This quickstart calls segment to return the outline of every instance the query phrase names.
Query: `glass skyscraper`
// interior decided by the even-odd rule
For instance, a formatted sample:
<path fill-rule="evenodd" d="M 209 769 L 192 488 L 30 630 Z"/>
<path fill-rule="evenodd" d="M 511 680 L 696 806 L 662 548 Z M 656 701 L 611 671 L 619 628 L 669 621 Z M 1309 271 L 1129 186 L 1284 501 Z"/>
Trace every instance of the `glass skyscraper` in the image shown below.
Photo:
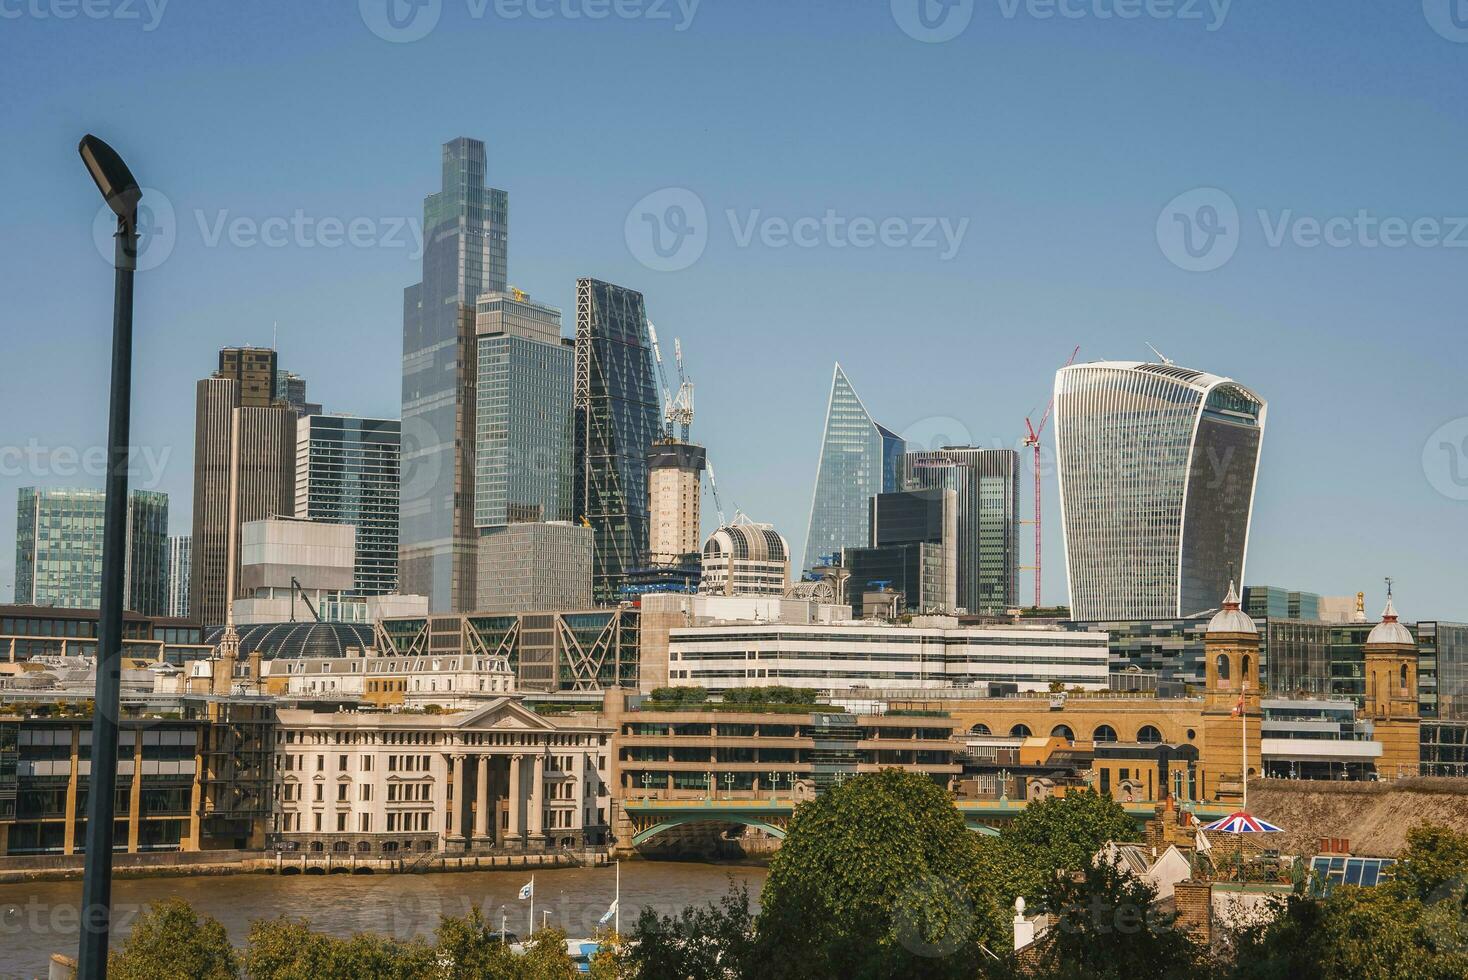
<path fill-rule="evenodd" d="M 102 567 L 105 491 L 92 489 L 22 488 L 18 491 L 15 602 L 25 604 L 87 609 L 99 609 Z M 168 541 L 168 497 L 164 493 L 136 490 L 128 493 L 124 588 L 124 608 L 145 615 L 165 615 L 167 606 Z"/>
<path fill-rule="evenodd" d="M 530 301 L 524 294 L 493 293 L 480 297 L 477 306 L 477 362 L 474 524 L 481 529 L 499 527 L 513 523 L 565 521 L 573 518 L 571 485 L 575 355 L 571 342 L 561 339 L 561 311 Z"/>
<path fill-rule="evenodd" d="M 1072 617 L 1077 621 L 1170 619 L 1191 617 L 1216 607 L 1232 579 L 1244 581 L 1246 550 L 1266 407 L 1260 397 L 1232 380 L 1168 364 L 1100 362 L 1063 368 L 1055 381 L 1055 435 Z"/>
<path fill-rule="evenodd" d="M 173 535 L 168 538 L 167 599 L 166 616 L 178 618 L 189 618 L 190 614 L 189 602 L 190 596 L 192 540 L 190 535 Z"/>
<path fill-rule="evenodd" d="M 296 488 L 295 516 L 325 523 L 354 525 L 356 529 L 353 594 L 364 597 L 398 592 L 399 535 L 400 423 L 395 419 L 380 419 L 335 415 L 304 415 L 297 421 Z"/>
<path fill-rule="evenodd" d="M 899 476 L 905 443 L 899 436 L 877 423 L 867 411 L 838 362 L 835 366 L 819 460 L 803 561 L 807 570 L 822 563 L 823 556 L 840 555 L 845 548 L 867 548 L 871 537 L 870 497 L 899 490 Z"/>
<path fill-rule="evenodd" d="M 432 611 L 464 610 L 473 605 L 475 593 L 476 533 L 474 526 L 475 362 L 475 303 L 484 292 L 504 292 L 507 284 L 508 193 L 485 185 L 486 153 L 481 141 L 461 137 L 443 146 L 442 189 L 425 199 L 422 281 L 404 289 L 404 305 L 400 591 L 428 596 Z"/>
<path fill-rule="evenodd" d="M 648 452 L 659 432 L 659 410 L 644 299 L 638 291 L 588 278 L 577 280 L 577 320 L 575 350 L 574 514 L 585 519 L 595 531 L 593 594 L 597 603 L 617 603 L 628 572 L 646 566 L 649 537 Z"/>
<path fill-rule="evenodd" d="M 943 489 L 956 491 L 958 498 L 958 604 L 970 613 L 999 614 L 1018 605 L 1019 456 L 1015 450 L 950 447 L 941 449 L 909 453 L 903 457 L 902 483 L 906 490 Z"/>

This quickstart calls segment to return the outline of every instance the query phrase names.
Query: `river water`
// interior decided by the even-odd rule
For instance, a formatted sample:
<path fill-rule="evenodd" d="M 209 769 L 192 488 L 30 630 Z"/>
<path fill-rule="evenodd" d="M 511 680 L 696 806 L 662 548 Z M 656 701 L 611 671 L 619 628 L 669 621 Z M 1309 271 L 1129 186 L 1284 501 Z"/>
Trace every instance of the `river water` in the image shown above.
<path fill-rule="evenodd" d="M 317 930 L 337 935 L 366 931 L 403 937 L 431 934 L 442 914 L 462 914 L 477 902 L 497 927 L 503 914 L 506 928 L 523 936 L 528 930 L 531 903 L 516 898 L 532 873 L 518 870 L 394 875 L 278 876 L 258 874 L 212 877 L 117 880 L 113 884 L 114 949 L 140 912 L 157 899 L 176 895 L 191 903 L 197 912 L 219 919 L 237 946 L 244 945 L 252 920 L 280 916 L 309 919 Z M 80 881 L 0 885 L 0 978 L 44 977 L 52 951 L 75 956 Z M 644 905 L 670 915 L 687 905 L 719 900 L 733 884 L 747 884 L 753 908 L 767 873 L 763 867 L 656 861 L 629 861 L 621 863 L 622 929 L 629 932 Z M 535 920 L 564 929 L 574 938 L 589 936 L 615 896 L 615 869 L 610 867 L 590 869 L 548 869 L 535 871 Z"/>

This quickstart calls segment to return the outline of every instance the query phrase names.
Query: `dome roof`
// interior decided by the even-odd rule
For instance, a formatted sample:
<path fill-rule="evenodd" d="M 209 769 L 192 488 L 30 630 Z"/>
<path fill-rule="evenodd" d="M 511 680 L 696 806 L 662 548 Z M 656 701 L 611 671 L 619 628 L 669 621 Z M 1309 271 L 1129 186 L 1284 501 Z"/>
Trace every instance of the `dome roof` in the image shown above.
<path fill-rule="evenodd" d="M 1207 634 L 1256 634 L 1257 630 L 1253 619 L 1241 610 L 1241 604 L 1234 583 L 1231 581 L 1221 609 L 1211 620 L 1206 630 Z"/>
<path fill-rule="evenodd" d="M 1382 615 L 1382 621 L 1373 628 L 1367 639 L 1367 645 L 1405 645 L 1415 647 L 1416 642 L 1409 630 L 1398 622 L 1398 615 L 1392 598 L 1389 593 L 1387 603 Z"/>
<path fill-rule="evenodd" d="M 374 645 L 373 627 L 367 624 L 311 622 L 253 624 L 237 627 L 239 638 L 239 657 L 258 652 L 265 659 L 308 657 L 344 657 L 348 647 L 367 649 Z M 205 630 L 204 641 L 217 646 L 225 627 L 210 627 Z"/>

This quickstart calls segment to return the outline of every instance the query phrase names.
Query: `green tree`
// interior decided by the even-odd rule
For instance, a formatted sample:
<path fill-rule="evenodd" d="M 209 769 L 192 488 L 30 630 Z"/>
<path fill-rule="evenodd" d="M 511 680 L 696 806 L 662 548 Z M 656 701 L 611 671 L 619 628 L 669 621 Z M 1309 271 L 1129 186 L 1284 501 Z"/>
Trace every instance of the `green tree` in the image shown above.
<path fill-rule="evenodd" d="M 1205 971 L 1204 951 L 1188 934 L 1175 928 L 1176 914 L 1160 911 L 1155 905 L 1156 891 L 1147 883 L 1120 868 L 1115 862 L 1087 862 L 1079 872 L 1054 876 L 1043 893 L 1044 904 L 1058 918 L 1042 944 L 1033 976 L 1047 980 L 1094 978 L 1098 980 L 1130 980 L 1141 976 L 1152 980 L 1184 980 Z"/>
<path fill-rule="evenodd" d="M 480 906 L 475 903 L 466 915 L 461 917 L 443 915 L 435 932 L 437 960 L 447 980 L 469 980 L 489 976 L 508 976 L 514 972 L 513 957 L 508 946 L 500 941 L 498 933 L 486 919 Z"/>
<path fill-rule="evenodd" d="M 333 965 L 333 941 L 323 935 L 313 932 L 305 919 L 276 918 L 252 921 L 243 962 L 245 969 L 252 980 L 314 980 L 329 976 Z"/>
<path fill-rule="evenodd" d="M 536 932 L 527 945 L 523 956 L 516 958 L 512 977 L 516 980 L 573 980 L 578 976 L 578 972 L 567 951 L 567 934 L 558 928 L 546 928 Z"/>
<path fill-rule="evenodd" d="M 1395 881 L 1399 886 L 1407 889 L 1408 893 L 1422 901 L 1436 901 L 1468 881 L 1468 834 L 1458 833 L 1442 825 L 1424 823 L 1412 828 L 1407 835 L 1407 849 L 1396 869 Z"/>
<path fill-rule="evenodd" d="M 925 776 L 888 768 L 850 780 L 796 809 L 783 845 L 774 858 L 762 897 L 751 977 L 975 977 L 987 955 L 979 949 L 978 907 L 984 893 L 977 875 L 978 844 L 946 793 Z"/>
<path fill-rule="evenodd" d="M 189 904 L 181 899 L 169 898 L 153 903 L 137 922 L 121 950 L 113 952 L 109 958 L 108 974 L 117 980 L 185 980 L 229 980 L 240 976 L 239 965 L 225 929 L 218 921 L 206 916 L 201 920 Z"/>
<path fill-rule="evenodd" d="M 730 888 L 719 903 L 685 907 L 678 916 L 659 916 L 653 908 L 645 907 L 640 914 L 626 955 L 633 975 L 642 980 L 737 980 L 738 976 L 757 975 L 748 969 L 753 930 L 747 887 Z"/>

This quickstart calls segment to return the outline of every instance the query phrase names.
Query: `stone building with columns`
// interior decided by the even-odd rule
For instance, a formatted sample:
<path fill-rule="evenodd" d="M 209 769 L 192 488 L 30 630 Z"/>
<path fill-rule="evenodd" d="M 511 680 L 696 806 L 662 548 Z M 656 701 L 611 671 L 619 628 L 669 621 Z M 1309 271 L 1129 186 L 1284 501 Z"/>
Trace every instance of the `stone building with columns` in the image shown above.
<path fill-rule="evenodd" d="M 274 843 L 287 849 L 378 857 L 430 853 L 543 851 L 604 844 L 608 836 L 611 805 L 608 771 L 611 731 L 585 716 L 565 720 L 537 715 L 509 694 L 469 711 L 448 713 L 280 708 Z"/>

